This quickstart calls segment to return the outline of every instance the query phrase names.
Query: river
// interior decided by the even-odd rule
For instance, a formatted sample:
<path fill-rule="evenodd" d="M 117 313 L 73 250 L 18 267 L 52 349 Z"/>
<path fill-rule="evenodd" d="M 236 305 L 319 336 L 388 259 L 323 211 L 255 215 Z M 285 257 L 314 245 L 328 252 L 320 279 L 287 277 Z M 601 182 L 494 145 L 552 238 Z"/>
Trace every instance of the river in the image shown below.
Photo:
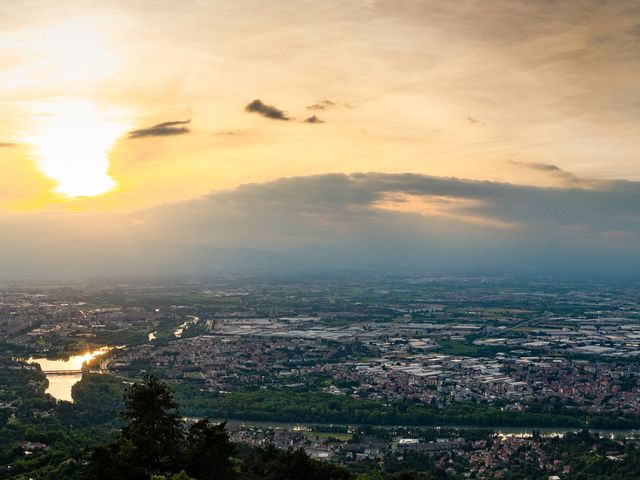
<path fill-rule="evenodd" d="M 174 332 L 174 336 L 177 338 L 181 338 L 185 328 L 190 324 L 196 324 L 200 320 L 198 316 L 189 315 L 188 318 L 190 319 L 178 326 L 178 327 Z"/>
<path fill-rule="evenodd" d="M 73 402 L 71 394 L 71 390 L 74 385 L 81 380 L 82 376 L 80 371 L 84 363 L 93 359 L 109 351 L 111 347 L 101 347 L 101 348 L 89 351 L 81 355 L 74 355 L 65 360 L 61 359 L 31 358 L 27 359 L 27 363 L 38 364 L 43 371 L 53 372 L 68 371 L 78 371 L 78 373 L 68 374 L 70 373 L 62 374 L 51 373 L 45 375 L 49 383 L 46 392 L 58 400 L 63 400 Z"/>
<path fill-rule="evenodd" d="M 393 429 L 403 428 L 408 429 L 465 430 L 474 430 L 493 431 L 497 436 L 531 437 L 533 430 L 539 431 L 542 437 L 560 436 L 568 432 L 578 433 L 581 429 L 577 428 L 547 427 L 511 427 L 499 426 L 487 427 L 452 425 L 439 426 L 407 425 L 387 426 L 375 426 L 378 428 Z M 249 427 L 310 431 L 312 426 L 317 426 L 321 432 L 323 427 L 340 427 L 349 428 L 364 425 L 356 424 L 331 424 L 312 422 L 286 422 L 232 419 L 226 419 L 210 418 L 215 423 L 226 422 L 230 431 L 235 431 Z M 602 437 L 624 439 L 635 439 L 640 438 L 640 430 L 622 430 L 598 429 L 590 428 L 590 433 L 597 433 Z M 191 422 L 200 420 L 200 417 L 185 417 L 184 419 Z"/>
<path fill-rule="evenodd" d="M 51 373 L 46 375 L 49 385 L 45 391 L 58 400 L 62 400 L 73 402 L 71 392 L 73 385 L 80 381 L 82 377 L 81 369 L 84 363 L 111 350 L 111 347 L 102 347 L 97 349 L 89 351 L 84 354 L 72 356 L 65 360 L 59 359 L 35 358 L 32 357 L 27 360 L 29 363 L 38 364 L 43 371 L 51 372 L 70 371 L 77 371 L 77 373 L 69 373 L 61 374 Z M 196 316 L 188 316 L 187 320 L 175 329 L 174 334 L 175 338 L 180 338 L 184 330 L 188 325 L 197 323 L 200 319 Z M 148 333 L 148 341 L 154 341 L 157 337 L 157 331 Z"/>

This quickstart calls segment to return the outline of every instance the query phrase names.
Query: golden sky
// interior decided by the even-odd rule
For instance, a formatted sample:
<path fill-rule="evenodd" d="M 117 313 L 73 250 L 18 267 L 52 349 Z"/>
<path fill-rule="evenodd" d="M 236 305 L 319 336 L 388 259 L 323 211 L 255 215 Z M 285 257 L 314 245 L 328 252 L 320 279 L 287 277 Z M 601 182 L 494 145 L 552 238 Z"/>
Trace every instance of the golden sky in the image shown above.
<path fill-rule="evenodd" d="M 286 1 L 94 2 L 17 0 L 0 4 L 0 85 L 3 116 L 0 120 L 0 210 L 4 212 L 45 209 L 130 210 L 197 197 L 211 191 L 283 177 L 338 172 L 407 172 L 538 185 L 565 182 L 546 169 L 527 168 L 527 164 L 550 164 L 584 178 L 640 180 L 640 97 L 640 9 L 636 2 L 580 0 L 562 2 L 496 1 Z M 167 122 L 189 120 L 185 134 L 129 137 L 127 133 Z M 291 120 L 285 121 L 247 112 L 244 107 L 255 98 L 282 111 Z M 304 123 L 314 114 L 325 123 Z"/>

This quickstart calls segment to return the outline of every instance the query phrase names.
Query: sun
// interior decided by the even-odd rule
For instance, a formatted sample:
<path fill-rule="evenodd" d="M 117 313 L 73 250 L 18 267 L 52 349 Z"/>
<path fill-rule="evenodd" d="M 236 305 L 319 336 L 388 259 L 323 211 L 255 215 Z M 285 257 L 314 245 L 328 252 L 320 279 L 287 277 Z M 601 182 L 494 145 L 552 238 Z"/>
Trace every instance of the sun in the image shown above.
<path fill-rule="evenodd" d="M 109 174 L 109 163 L 108 154 L 117 139 L 127 131 L 128 125 L 115 119 L 113 112 L 100 111 L 92 102 L 69 100 L 49 105 L 45 114 L 40 117 L 39 125 L 30 141 L 34 148 L 34 154 L 38 167 L 43 174 L 56 182 L 55 193 L 64 197 L 71 198 L 94 196 L 108 192 L 116 186 L 116 182 Z"/>

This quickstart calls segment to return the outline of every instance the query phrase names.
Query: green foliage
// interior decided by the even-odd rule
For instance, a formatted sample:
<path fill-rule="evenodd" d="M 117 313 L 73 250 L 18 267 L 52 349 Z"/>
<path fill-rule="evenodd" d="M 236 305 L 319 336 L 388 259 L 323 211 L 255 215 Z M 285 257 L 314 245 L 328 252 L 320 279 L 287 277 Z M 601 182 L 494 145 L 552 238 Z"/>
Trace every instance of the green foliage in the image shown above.
<path fill-rule="evenodd" d="M 180 473 L 169 476 L 163 475 L 152 475 L 149 480 L 197 480 L 187 475 L 185 471 L 181 471 Z"/>
<path fill-rule="evenodd" d="M 348 470 L 330 463 L 312 460 L 303 449 L 282 451 L 271 445 L 265 448 L 255 448 L 243 463 L 241 469 L 241 480 L 352 480 L 353 476 Z"/>
<path fill-rule="evenodd" d="M 169 387 L 165 384 L 151 377 L 146 377 L 143 382 L 133 385 L 125 391 L 124 400 L 125 410 L 120 414 L 125 423 L 120 433 L 112 443 L 95 447 L 86 479 L 133 480 L 146 480 L 153 475 L 180 474 L 181 471 L 200 480 L 227 480 L 233 478 L 233 471 L 230 459 L 234 449 L 233 445 L 230 441 L 224 424 L 218 425 L 213 424 L 207 419 L 196 422 L 185 432 L 182 419 Z"/>
<path fill-rule="evenodd" d="M 207 418 L 193 424 L 188 431 L 184 447 L 184 462 L 186 470 L 200 480 L 227 480 L 233 477 L 232 465 L 229 460 L 234 451 L 234 446 L 229 440 L 226 430 L 226 423 L 216 425 L 211 423 Z"/>
<path fill-rule="evenodd" d="M 150 475 L 174 471 L 180 456 L 180 447 L 184 440 L 182 421 L 177 405 L 173 400 L 169 387 L 151 377 L 146 377 L 142 383 L 135 384 L 126 390 L 124 398 L 125 410 L 120 414 L 125 424 L 115 442 L 105 447 L 96 448 L 93 455 L 92 466 L 92 473 L 96 479 L 113 478 L 147 479 Z"/>
<path fill-rule="evenodd" d="M 511 348 L 504 346 L 495 346 L 475 345 L 472 343 L 459 340 L 452 340 L 442 340 L 438 341 L 439 349 L 437 350 L 441 353 L 449 355 L 456 355 L 476 357 L 493 357 L 497 353 L 510 351 Z"/>
<path fill-rule="evenodd" d="M 503 410 L 498 405 L 486 402 L 463 401 L 449 403 L 443 408 L 412 401 L 397 401 L 390 403 L 369 399 L 360 399 L 320 392 L 285 390 L 268 390 L 233 392 L 226 394 L 203 392 L 183 384 L 177 388 L 177 397 L 188 416 L 270 421 L 324 423 L 332 424 L 391 425 L 428 426 L 433 425 L 459 425 L 469 427 L 513 426 L 526 427 L 583 427 L 587 425 L 598 428 L 638 428 L 640 423 L 639 419 L 602 416 L 589 416 L 578 411 L 566 409 L 560 405 L 534 405 L 526 411 Z"/>
<path fill-rule="evenodd" d="M 178 406 L 173 400 L 169 387 L 151 377 L 146 377 L 142 383 L 132 385 L 125 393 L 125 409 L 121 415 L 126 424 L 122 430 L 122 438 L 130 442 L 135 449 L 136 458 L 141 464 L 153 469 L 162 467 L 173 462 L 177 453 L 175 448 L 183 441 L 182 419 L 178 411 Z"/>
<path fill-rule="evenodd" d="M 150 479 L 183 480 L 192 477 L 199 480 L 233 480 L 237 475 L 230 458 L 235 449 L 226 432 L 226 424 L 214 425 L 207 418 L 194 423 L 185 434 L 177 407 L 168 386 L 148 376 L 143 382 L 132 386 L 125 393 L 125 410 L 120 414 L 126 423 L 113 443 L 96 447 L 93 452 L 86 478 L 94 480 L 145 480 Z M 240 467 L 240 476 L 246 480 L 280 479 L 303 480 L 349 480 L 353 477 L 346 469 L 330 464 L 313 460 L 302 450 L 282 452 L 272 447 L 252 450 Z"/>
<path fill-rule="evenodd" d="M 404 452 L 402 457 L 392 456 L 385 461 L 384 472 L 390 475 L 392 480 L 421 480 L 444 479 L 451 478 L 441 469 L 436 467 L 434 459 L 427 454 L 415 452 Z"/>
<path fill-rule="evenodd" d="M 117 412 L 124 408 L 123 397 L 126 386 L 121 379 L 107 374 L 84 373 L 81 381 L 75 384 L 72 388 L 72 394 L 75 404 L 74 412 L 76 416 L 75 421 L 79 422 L 83 421 L 88 424 L 94 424 L 106 422 L 115 422 L 118 416 Z"/>

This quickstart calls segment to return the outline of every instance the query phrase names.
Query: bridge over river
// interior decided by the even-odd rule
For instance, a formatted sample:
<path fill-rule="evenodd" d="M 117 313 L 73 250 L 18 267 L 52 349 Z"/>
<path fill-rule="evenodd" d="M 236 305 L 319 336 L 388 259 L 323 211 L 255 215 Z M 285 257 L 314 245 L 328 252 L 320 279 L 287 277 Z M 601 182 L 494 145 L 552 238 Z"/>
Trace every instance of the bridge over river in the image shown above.
<path fill-rule="evenodd" d="M 78 375 L 84 372 L 80 369 L 70 369 L 68 370 L 43 370 L 44 375 Z M 93 373 L 103 373 L 106 371 L 101 369 L 99 370 L 91 370 L 88 372 Z"/>

